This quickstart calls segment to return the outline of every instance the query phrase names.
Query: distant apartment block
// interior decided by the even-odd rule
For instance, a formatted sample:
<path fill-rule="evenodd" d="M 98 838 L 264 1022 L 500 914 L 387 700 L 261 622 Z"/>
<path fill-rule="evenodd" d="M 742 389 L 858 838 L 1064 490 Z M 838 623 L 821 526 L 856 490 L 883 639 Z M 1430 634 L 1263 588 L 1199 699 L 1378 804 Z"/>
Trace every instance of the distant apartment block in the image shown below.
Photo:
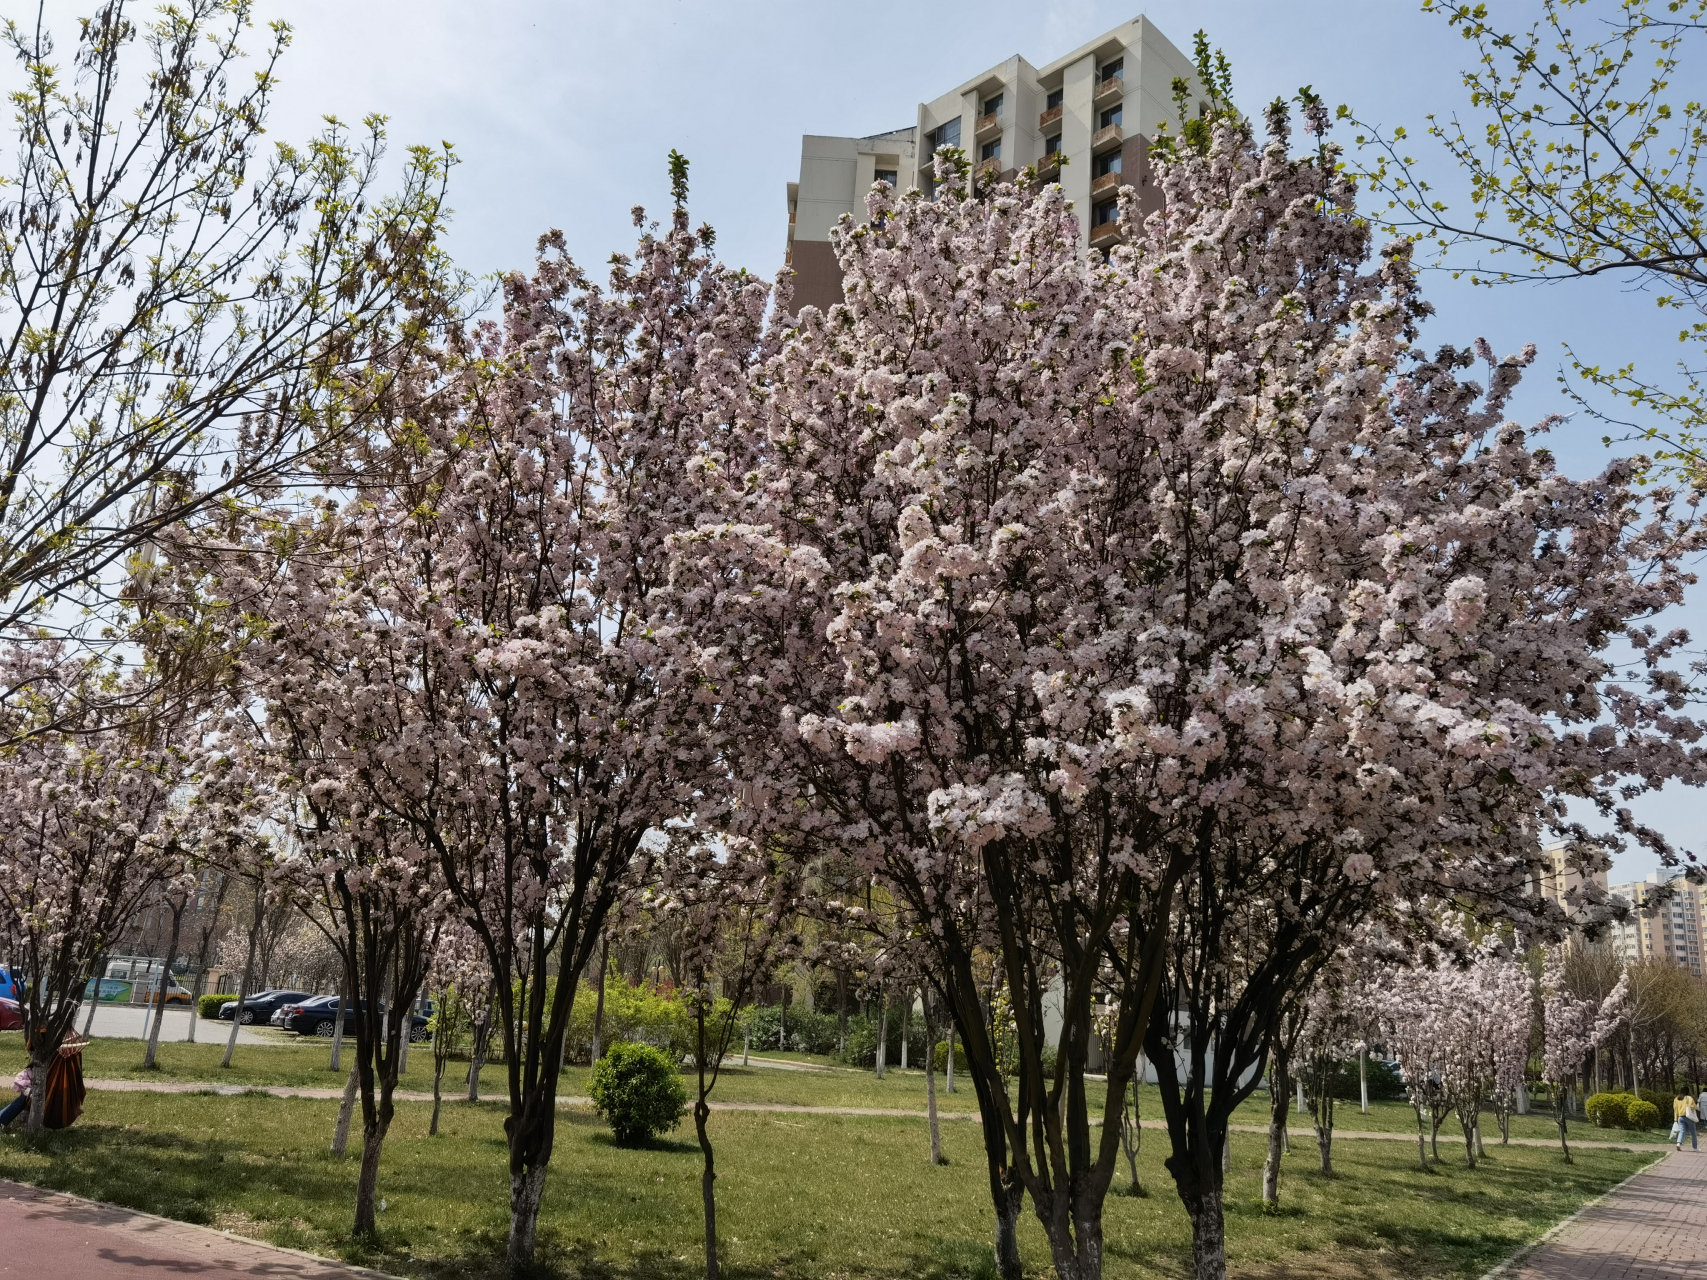
<path fill-rule="evenodd" d="M 1704 927 L 1707 923 L 1707 890 L 1680 879 L 1662 879 L 1657 873 L 1641 881 L 1610 885 L 1609 892 L 1639 909 L 1648 904 L 1649 897 L 1661 884 L 1672 883 L 1674 891 L 1669 902 L 1632 915 L 1628 921 L 1613 923 L 1607 941 L 1614 953 L 1627 961 L 1648 959 L 1661 960 L 1687 967 L 1694 976 L 1703 976 Z"/>
<path fill-rule="evenodd" d="M 864 196 L 879 178 L 935 196 L 934 155 L 939 146 L 960 147 L 973 163 L 972 174 L 1006 179 L 1033 165 L 1045 180 L 1059 181 L 1080 218 L 1083 246 L 1104 249 L 1120 237 L 1116 191 L 1131 184 L 1150 207 L 1157 203 L 1145 170 L 1148 139 L 1163 121 L 1177 129 L 1172 85 L 1177 78 L 1197 85 L 1190 59 L 1141 15 L 1039 69 L 1017 55 L 919 107 L 914 125 L 864 138 L 804 136 L 799 179 L 788 185 L 788 261 L 795 271 L 795 304 L 825 307 L 842 300 L 841 276 L 828 237 L 844 212 L 864 220 Z"/>

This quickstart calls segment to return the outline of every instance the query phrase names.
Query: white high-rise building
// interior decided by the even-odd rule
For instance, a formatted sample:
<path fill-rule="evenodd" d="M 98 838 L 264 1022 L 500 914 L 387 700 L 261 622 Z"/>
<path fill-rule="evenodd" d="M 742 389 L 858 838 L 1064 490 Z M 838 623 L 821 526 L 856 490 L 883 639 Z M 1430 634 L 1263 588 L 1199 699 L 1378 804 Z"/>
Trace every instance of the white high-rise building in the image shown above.
<path fill-rule="evenodd" d="M 1609 892 L 1639 909 L 1660 884 L 1671 883 L 1674 891 L 1669 903 L 1651 908 L 1651 914 L 1639 911 L 1626 922 L 1613 922 L 1607 937 L 1608 945 L 1625 960 L 1658 959 L 1681 965 L 1698 977 L 1703 975 L 1704 928 L 1707 924 L 1707 891 L 1679 878 L 1654 874 L 1641 881 L 1609 885 Z"/>
<path fill-rule="evenodd" d="M 1173 83 L 1183 78 L 1191 87 L 1194 110 L 1197 80 L 1191 60 L 1141 15 L 1039 69 L 1017 55 L 919 107 L 914 125 L 864 138 L 804 136 L 799 179 L 788 185 L 788 261 L 795 271 L 795 304 L 825 307 L 842 299 L 841 278 L 828 235 L 844 212 L 864 220 L 864 195 L 878 178 L 934 193 L 933 161 L 937 147 L 959 146 L 973 163 L 973 173 L 1007 178 L 1034 164 L 1043 178 L 1060 182 L 1080 217 L 1082 242 L 1089 248 L 1102 248 L 1119 238 L 1115 193 L 1121 185 L 1133 185 L 1144 200 L 1149 191 L 1146 164 L 1147 141 L 1162 122 L 1178 131 Z"/>

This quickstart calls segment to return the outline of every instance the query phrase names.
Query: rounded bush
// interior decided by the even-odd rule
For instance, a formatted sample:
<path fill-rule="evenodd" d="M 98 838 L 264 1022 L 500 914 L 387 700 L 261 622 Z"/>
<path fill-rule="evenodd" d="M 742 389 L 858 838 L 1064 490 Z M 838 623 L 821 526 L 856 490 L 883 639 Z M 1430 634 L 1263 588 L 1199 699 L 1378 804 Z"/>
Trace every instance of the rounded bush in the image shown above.
<path fill-rule="evenodd" d="M 1603 1093 L 1590 1096 L 1584 1103 L 1584 1109 L 1589 1118 L 1598 1128 L 1629 1128 L 1628 1107 L 1639 1100 L 1627 1093 Z"/>
<path fill-rule="evenodd" d="M 1638 1099 L 1629 1103 L 1626 1111 L 1628 1128 L 1645 1131 L 1658 1127 L 1660 1121 L 1660 1111 L 1653 1103 Z"/>
<path fill-rule="evenodd" d="M 687 1093 L 674 1060 L 656 1047 L 635 1043 L 613 1044 L 594 1069 L 589 1090 L 597 1112 L 610 1124 L 617 1142 L 624 1145 L 636 1145 L 674 1128 L 686 1112 Z"/>
<path fill-rule="evenodd" d="M 204 994 L 198 998 L 198 1013 L 201 1018 L 210 1020 L 217 1019 L 218 1010 L 225 1004 L 233 1001 L 237 998 L 235 994 Z"/>

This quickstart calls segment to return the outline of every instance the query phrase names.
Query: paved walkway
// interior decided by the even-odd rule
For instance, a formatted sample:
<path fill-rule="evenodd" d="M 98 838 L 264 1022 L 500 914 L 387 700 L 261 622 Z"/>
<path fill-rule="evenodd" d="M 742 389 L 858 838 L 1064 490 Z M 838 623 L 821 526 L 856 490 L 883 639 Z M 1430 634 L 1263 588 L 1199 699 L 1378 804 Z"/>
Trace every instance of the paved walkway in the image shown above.
<path fill-rule="evenodd" d="M 241 1277 L 265 1277 L 269 1280 L 393 1280 L 380 1272 L 345 1265 L 291 1250 L 278 1249 L 220 1232 L 0 1179 L 0 1279 L 35 1280 L 46 1275 L 70 1280 L 133 1280 L 145 1276 L 187 1276 L 231 1280 Z"/>
<path fill-rule="evenodd" d="M 1686 1151 L 1663 1158 L 1569 1220 L 1531 1253 L 1489 1275 L 1504 1280 L 1675 1280 L 1707 1278 L 1707 1151 Z"/>

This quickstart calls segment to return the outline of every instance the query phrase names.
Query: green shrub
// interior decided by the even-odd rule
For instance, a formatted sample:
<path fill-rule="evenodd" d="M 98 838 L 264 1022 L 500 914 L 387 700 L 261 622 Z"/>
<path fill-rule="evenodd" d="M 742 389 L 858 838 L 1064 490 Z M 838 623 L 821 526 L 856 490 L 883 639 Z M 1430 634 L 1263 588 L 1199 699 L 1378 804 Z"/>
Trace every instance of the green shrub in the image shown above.
<path fill-rule="evenodd" d="M 1640 1099 L 1635 1099 L 1627 1105 L 1627 1128 L 1645 1131 L 1658 1127 L 1661 1115 L 1659 1109 L 1651 1103 Z"/>
<path fill-rule="evenodd" d="M 1597 1127 L 1625 1129 L 1630 1127 L 1628 1109 L 1631 1104 L 1640 1104 L 1640 1100 L 1627 1093 L 1611 1093 L 1603 1092 L 1590 1096 L 1584 1103 L 1585 1113 Z"/>
<path fill-rule="evenodd" d="M 225 1004 L 239 998 L 234 994 L 204 994 L 198 998 L 198 1012 L 200 1017 L 204 1019 L 216 1019 L 220 1008 Z"/>
<path fill-rule="evenodd" d="M 661 991 L 651 983 L 635 987 L 615 973 L 607 977 L 603 1018 L 600 1027 L 601 1047 L 627 1042 L 647 1044 L 661 1049 L 677 1061 L 694 1049 L 694 1023 L 686 1004 L 676 999 L 674 991 Z M 583 983 L 576 995 L 566 1041 L 565 1062 L 581 1065 L 590 1063 L 594 1024 L 598 1007 L 597 981 Z"/>
<path fill-rule="evenodd" d="M 1367 1081 L 1370 1100 L 1399 1100 L 1406 1097 L 1402 1080 L 1396 1068 L 1380 1060 L 1372 1058 L 1367 1063 Z M 1357 1059 L 1353 1058 L 1341 1065 L 1333 1081 L 1332 1090 L 1335 1098 L 1343 1101 L 1358 1102 L 1362 1099 Z"/>
<path fill-rule="evenodd" d="M 1672 1114 L 1673 1110 L 1674 1095 L 1672 1091 L 1659 1089 L 1645 1088 L 1639 1090 L 1637 1095 L 1641 1100 L 1651 1103 L 1663 1116 Z"/>
<path fill-rule="evenodd" d="M 867 1068 L 875 1067 L 878 1032 L 880 1020 L 873 1012 L 871 1017 L 849 1017 L 847 1043 L 841 1059 L 850 1065 Z M 897 1001 L 889 1010 L 886 1045 L 887 1063 L 891 1068 L 899 1065 L 903 1020 L 902 1011 Z M 908 1019 L 909 1065 L 918 1065 L 922 1060 L 924 1049 L 924 1030 L 922 1017 Z"/>
<path fill-rule="evenodd" d="M 675 1061 L 655 1047 L 634 1043 L 617 1043 L 604 1053 L 592 1073 L 590 1093 L 597 1111 L 611 1126 L 618 1143 L 634 1146 L 676 1127 L 686 1110 L 687 1093 Z"/>
<path fill-rule="evenodd" d="M 787 1051 L 816 1054 L 832 1054 L 837 1051 L 839 1038 L 838 1020 L 834 1013 L 808 1010 L 797 1004 L 786 1008 L 779 1005 L 758 1006 L 752 1009 L 746 1021 L 752 1052 Z"/>
<path fill-rule="evenodd" d="M 947 1061 L 948 1042 L 946 1037 L 938 1040 L 935 1050 L 935 1068 L 938 1073 L 946 1073 Z M 967 1061 L 963 1045 L 956 1037 L 955 1044 L 955 1067 L 957 1074 L 967 1072 Z"/>

